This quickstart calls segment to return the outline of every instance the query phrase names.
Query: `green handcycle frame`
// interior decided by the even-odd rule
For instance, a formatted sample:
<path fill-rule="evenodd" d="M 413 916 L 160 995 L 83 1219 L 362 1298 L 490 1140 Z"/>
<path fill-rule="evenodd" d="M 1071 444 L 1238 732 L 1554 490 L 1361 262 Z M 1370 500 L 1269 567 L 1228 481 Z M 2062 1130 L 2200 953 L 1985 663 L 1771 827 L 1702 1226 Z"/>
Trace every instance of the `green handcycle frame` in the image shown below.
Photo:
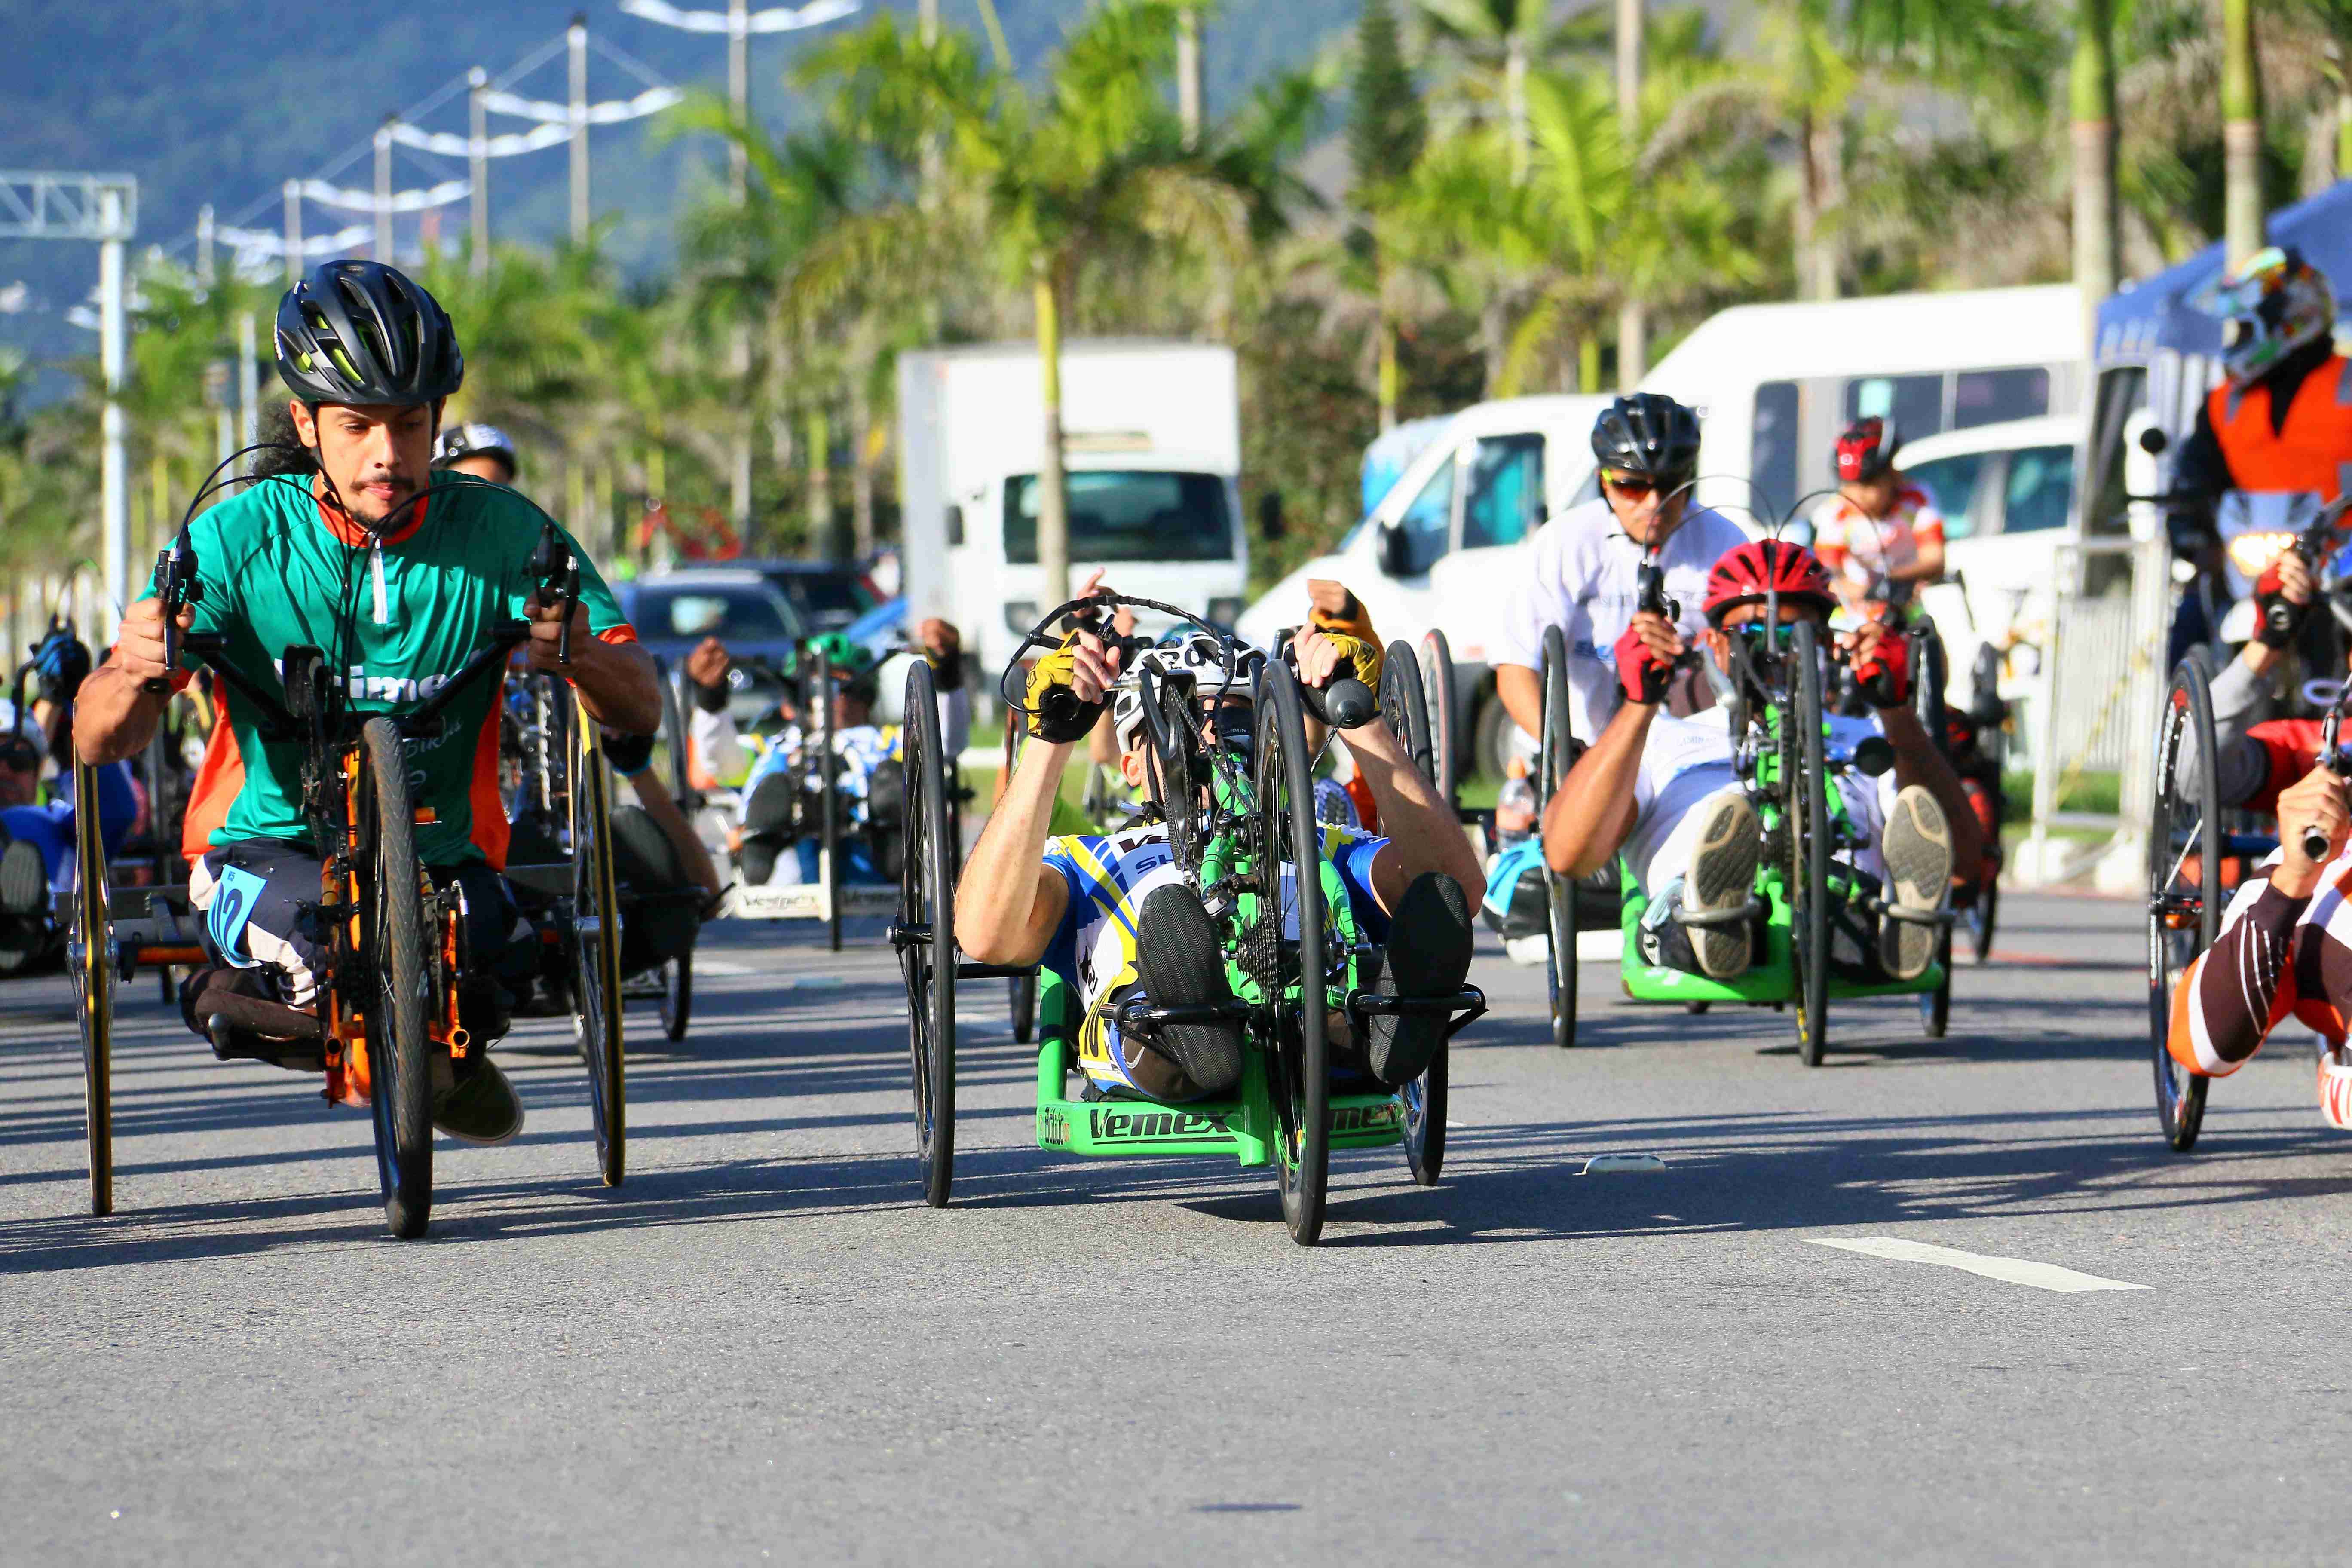
<path fill-rule="evenodd" d="M 1078 1067 L 1067 988 L 1034 965 L 982 964 L 961 957 L 953 945 L 953 876 L 947 850 L 944 770 L 928 667 L 910 668 L 907 699 L 908 846 L 900 915 L 891 933 L 908 986 L 918 1146 L 928 1203 L 945 1207 L 952 1181 L 956 981 L 1035 975 L 1040 1026 L 1034 1132 L 1043 1150 L 1093 1158 L 1231 1153 L 1243 1166 L 1276 1166 L 1288 1231 L 1301 1246 L 1318 1240 L 1324 1216 L 1329 1150 L 1404 1143 L 1417 1182 L 1434 1183 L 1443 1152 L 1444 1050 L 1424 1078 L 1393 1093 L 1332 1095 L 1326 1015 L 1342 1008 L 1360 1030 L 1378 1013 L 1445 1013 L 1449 1037 L 1486 1011 L 1485 997 L 1473 986 L 1442 998 L 1400 998 L 1363 990 L 1360 965 L 1368 955 L 1314 816 L 1303 729 L 1307 700 L 1287 666 L 1275 659 L 1255 670 L 1256 727 L 1249 762 L 1200 747 L 1189 679 L 1142 677 L 1150 763 L 1160 799 L 1206 787 L 1212 804 L 1204 816 L 1170 821 L 1170 844 L 1222 923 L 1232 1001 L 1173 1007 L 1131 999 L 1119 1011 L 1126 1026 L 1234 1021 L 1247 1032 L 1239 1093 L 1224 1100 L 1171 1104 L 1143 1099 L 1071 1099 L 1068 1079 Z M 1426 709 L 1412 649 L 1397 645 L 1382 685 L 1382 701 L 1425 772 L 1432 768 Z M 1285 941 L 1281 900 L 1297 897 L 1299 938 Z M 1071 612 L 1108 604 L 1062 605 L 1039 623 L 1033 642 Z M 1313 973 L 1321 974 L 1322 1006 L 1303 1005 Z M 1314 882 L 1279 873 L 1312 862 Z M 1192 620 L 1170 605 L 1127 601 Z"/>

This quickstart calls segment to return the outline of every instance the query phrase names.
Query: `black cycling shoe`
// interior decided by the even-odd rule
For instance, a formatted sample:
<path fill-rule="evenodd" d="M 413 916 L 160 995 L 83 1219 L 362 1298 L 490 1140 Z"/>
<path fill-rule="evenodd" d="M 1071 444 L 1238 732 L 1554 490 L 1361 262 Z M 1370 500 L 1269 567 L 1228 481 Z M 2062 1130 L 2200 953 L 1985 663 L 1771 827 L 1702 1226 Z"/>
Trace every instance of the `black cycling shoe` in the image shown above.
<path fill-rule="evenodd" d="M 1372 988 L 1374 994 L 1412 997 L 1450 996 L 1460 991 L 1466 979 L 1475 948 L 1470 907 L 1459 882 L 1440 873 L 1426 872 L 1411 883 L 1391 922 L 1383 972 Z M 1449 1016 L 1439 1013 L 1411 1016 L 1374 1015 L 1368 1019 L 1366 1061 L 1379 1081 L 1393 1089 L 1409 1082 L 1424 1072 L 1444 1041 Z"/>
<path fill-rule="evenodd" d="M 1145 995 L 1156 1004 L 1171 1006 L 1231 1001 L 1233 994 L 1217 933 L 1197 895 L 1187 886 L 1167 885 L 1151 891 L 1138 915 L 1136 964 Z M 1241 1077 L 1243 1032 L 1240 1023 L 1206 1025 L 1168 1025 L 1157 1030 L 1150 1043 L 1177 1064 L 1199 1098 L 1229 1093 Z"/>
<path fill-rule="evenodd" d="M 27 841 L 8 839 L 4 833 L 0 836 L 0 913 L 29 917 L 42 910 L 48 900 L 48 877 L 38 847 Z"/>

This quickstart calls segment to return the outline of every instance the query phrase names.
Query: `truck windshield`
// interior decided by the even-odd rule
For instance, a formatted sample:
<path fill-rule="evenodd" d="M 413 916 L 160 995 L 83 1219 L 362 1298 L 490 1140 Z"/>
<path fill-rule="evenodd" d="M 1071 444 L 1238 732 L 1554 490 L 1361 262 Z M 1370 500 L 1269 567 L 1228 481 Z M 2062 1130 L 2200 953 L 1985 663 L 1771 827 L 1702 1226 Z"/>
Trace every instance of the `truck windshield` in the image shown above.
<path fill-rule="evenodd" d="M 1233 523 L 1223 479 L 1212 474 L 1158 471 L 1084 471 L 1067 472 L 1070 559 L 1090 563 L 1197 562 L 1230 560 L 1234 551 Z M 1037 562 L 1037 517 L 1042 496 L 1035 475 L 1020 475 L 1007 481 L 1003 533 L 1004 555 L 1009 563 L 1032 564 Z"/>

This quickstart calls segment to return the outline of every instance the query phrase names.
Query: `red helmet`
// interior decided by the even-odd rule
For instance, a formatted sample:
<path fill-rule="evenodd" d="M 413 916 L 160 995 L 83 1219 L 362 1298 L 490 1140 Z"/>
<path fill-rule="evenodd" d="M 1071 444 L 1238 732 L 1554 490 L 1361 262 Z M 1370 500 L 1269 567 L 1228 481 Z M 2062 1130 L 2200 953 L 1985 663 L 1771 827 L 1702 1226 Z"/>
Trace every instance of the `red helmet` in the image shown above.
<path fill-rule="evenodd" d="M 1835 458 L 1839 480 L 1843 483 L 1874 480 L 1892 469 L 1903 440 L 1894 422 L 1874 416 L 1856 420 L 1848 426 L 1835 442 Z"/>
<path fill-rule="evenodd" d="M 1710 626 L 1720 628 L 1724 616 L 1738 605 L 1764 603 L 1769 592 L 1776 593 L 1780 601 L 1811 604 L 1826 616 L 1837 609 L 1838 602 L 1828 574 L 1820 560 L 1807 548 L 1779 540 L 1748 542 L 1726 552 L 1712 568 L 1707 580 L 1704 613 Z"/>

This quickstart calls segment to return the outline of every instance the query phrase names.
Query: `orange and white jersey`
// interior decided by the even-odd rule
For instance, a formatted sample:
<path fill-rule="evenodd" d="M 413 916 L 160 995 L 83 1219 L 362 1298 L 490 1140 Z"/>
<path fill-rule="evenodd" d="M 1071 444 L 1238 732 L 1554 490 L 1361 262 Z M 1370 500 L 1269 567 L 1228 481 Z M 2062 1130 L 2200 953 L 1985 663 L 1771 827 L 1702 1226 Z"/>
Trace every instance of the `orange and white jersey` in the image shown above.
<path fill-rule="evenodd" d="M 1829 497 L 1814 512 L 1814 550 L 1832 574 L 1866 591 L 1885 580 L 1888 573 L 1916 563 L 1922 545 L 1932 541 L 1940 546 L 1945 535 L 1945 521 L 1927 491 L 1906 482 L 1898 487 L 1889 516 L 1875 521 L 1841 495 Z"/>

